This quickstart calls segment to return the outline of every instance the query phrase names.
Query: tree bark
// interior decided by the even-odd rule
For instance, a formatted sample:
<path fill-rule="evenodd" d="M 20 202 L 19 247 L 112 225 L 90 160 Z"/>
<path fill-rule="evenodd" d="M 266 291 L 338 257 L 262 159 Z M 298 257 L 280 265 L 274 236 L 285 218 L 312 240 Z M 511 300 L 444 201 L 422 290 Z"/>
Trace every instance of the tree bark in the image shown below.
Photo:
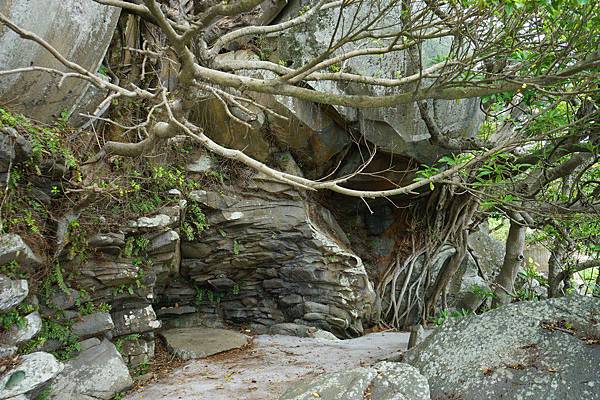
<path fill-rule="evenodd" d="M 519 212 L 512 214 L 508 237 L 506 241 L 506 251 L 502 267 L 500 272 L 496 278 L 494 284 L 494 295 L 493 305 L 494 307 L 510 303 L 512 299 L 512 294 L 514 287 L 514 282 L 519 269 L 524 259 L 524 249 L 526 228 L 523 217 Z"/>
<path fill-rule="evenodd" d="M 565 249 L 563 244 L 561 241 L 557 241 L 554 248 L 552 250 L 548 266 L 549 266 L 548 277 L 549 286 L 548 293 L 548 297 L 550 298 L 559 297 L 559 286 L 562 279 L 558 279 L 558 277 L 563 270 L 562 266 L 564 257 Z"/>

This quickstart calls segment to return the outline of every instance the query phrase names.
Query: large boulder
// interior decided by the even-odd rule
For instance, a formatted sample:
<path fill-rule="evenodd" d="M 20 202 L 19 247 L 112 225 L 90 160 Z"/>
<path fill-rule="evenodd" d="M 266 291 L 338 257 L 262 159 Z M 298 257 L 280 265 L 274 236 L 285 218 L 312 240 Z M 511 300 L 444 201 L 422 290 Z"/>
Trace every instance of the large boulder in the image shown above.
<path fill-rule="evenodd" d="M 600 364 L 600 347 L 597 342 L 600 335 L 600 299 L 591 297 L 575 296 L 538 302 L 521 302 L 502 307 L 478 316 L 469 317 L 454 323 L 448 322 L 419 345 L 406 353 L 404 361 L 418 368 L 428 380 L 433 398 L 488 399 L 600 399 L 600 376 L 597 369 Z"/>
<path fill-rule="evenodd" d="M 319 14 L 309 23 L 279 36 L 275 47 L 278 58 L 293 68 L 298 68 L 318 56 L 329 47 L 333 34 L 337 39 L 347 34 L 349 29 L 356 31 L 368 26 L 384 7 L 392 6 L 379 21 L 368 27 L 382 34 L 397 30 L 401 20 L 402 6 L 400 2 L 391 5 L 392 0 L 378 2 L 359 2 L 345 6 L 339 19 L 339 8 L 332 8 Z M 346 107 L 335 107 L 347 121 L 358 123 L 362 132 L 368 140 L 377 145 L 379 150 L 409 156 L 421 162 L 431 162 L 447 151 L 429 143 L 430 135 L 427 128 L 421 119 L 416 103 L 410 103 L 394 107 L 357 109 Z M 452 136 L 465 138 L 474 135 L 483 119 L 478 98 L 459 101 L 434 100 L 429 102 L 433 117 Z M 412 61 L 407 51 L 397 51 L 386 54 L 352 58 L 339 65 L 334 65 L 330 72 L 339 71 L 390 79 L 411 75 L 417 61 Z M 399 87 L 384 87 L 370 88 L 361 84 L 322 80 L 310 83 L 316 90 L 340 94 L 373 95 L 399 94 Z M 424 41 L 421 47 L 421 61 L 426 68 L 448 55 L 451 49 L 452 37 L 448 36 Z M 314 4 L 311 0 L 296 0 L 291 2 L 279 18 L 281 21 L 296 17 Z M 385 39 L 374 40 L 368 38 L 361 41 L 353 41 L 339 48 L 338 55 L 363 47 L 383 47 L 391 43 Z M 402 91 L 410 90 L 410 85 L 399 86 Z M 426 78 L 420 84 L 424 87 L 430 84 Z"/>
<path fill-rule="evenodd" d="M 18 364 L 6 373 L 0 379 L 0 399 L 9 399 L 37 389 L 56 376 L 63 370 L 64 366 L 53 355 L 42 352 L 35 352 L 21 357 Z"/>
<path fill-rule="evenodd" d="M 58 400 L 107 400 L 112 398 L 114 394 L 129 388 L 133 383 L 126 365 L 114 345 L 107 340 L 90 339 L 85 343 L 89 343 L 77 357 L 67 362 L 63 371 L 53 380 L 50 398 Z"/>
<path fill-rule="evenodd" d="M 0 11 L 19 26 L 35 33 L 45 39 L 66 58 L 93 72 L 97 71 L 109 44 L 120 13 L 120 8 L 110 7 L 93 2 L 82 2 L 78 0 L 34 0 L 25 2 L 18 0 L 8 0 L 0 2 Z M 71 111 L 80 106 L 90 85 L 87 81 L 78 79 L 66 79 L 59 89 L 60 76 L 43 72 L 34 72 L 9 75 L 0 80 L 0 103 L 6 103 L 34 118 L 47 121 L 57 117 L 64 111 Z M 66 68 L 38 43 L 20 38 L 16 33 L 5 27 L 0 32 L 0 70 L 8 70 L 33 65 L 61 69 Z"/>
<path fill-rule="evenodd" d="M 306 380 L 285 392 L 279 400 L 311 400 L 318 398 L 325 400 L 362 400 L 366 398 L 373 400 L 430 400 L 428 382 L 415 368 L 407 364 L 387 362 L 378 363 L 371 367 L 361 367 L 349 370 L 325 374 L 313 379 Z"/>

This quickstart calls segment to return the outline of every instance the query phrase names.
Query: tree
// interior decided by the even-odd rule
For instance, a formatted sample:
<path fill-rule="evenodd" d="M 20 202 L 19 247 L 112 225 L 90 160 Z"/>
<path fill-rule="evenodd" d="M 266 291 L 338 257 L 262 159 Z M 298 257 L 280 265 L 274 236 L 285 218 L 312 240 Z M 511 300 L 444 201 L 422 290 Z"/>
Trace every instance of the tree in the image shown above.
<path fill-rule="evenodd" d="M 97 3 L 117 7 L 147 23 L 161 39 L 148 40 L 149 47 L 136 50 L 160 72 L 162 63 L 175 64 L 176 86 L 163 80 L 158 72 L 148 73 L 144 84 L 135 81 L 111 83 L 65 58 L 44 39 L 18 26 L 1 13 L 0 22 L 24 38 L 44 47 L 65 66 L 65 71 L 35 66 L 0 72 L 0 76 L 37 71 L 58 74 L 64 79 L 82 79 L 110 92 L 93 117 L 98 118 L 111 103 L 121 98 L 141 100 L 147 106 L 135 127 L 147 135 L 141 140 L 106 141 L 89 163 L 99 162 L 107 155 L 138 157 L 148 152 L 164 140 L 183 133 L 217 155 L 240 162 L 279 181 L 307 191 L 327 190 L 364 199 L 412 194 L 429 189 L 433 199 L 422 220 L 430 222 L 429 238 L 415 247 L 413 254 L 436 254 L 448 241 L 458 248 L 457 254 L 430 285 L 424 284 L 428 298 L 422 314 L 426 319 L 465 255 L 467 233 L 491 211 L 513 216 L 514 234 L 509 238 L 517 252 L 508 254 L 498 285 L 510 293 L 525 225 L 532 226 L 573 213 L 591 213 L 598 202 L 599 181 L 587 177 L 597 173 L 598 122 L 600 49 L 592 38 L 600 36 L 600 10 L 596 1 L 479 0 L 414 2 L 410 0 L 351 1 L 319 0 L 307 2 L 297 16 L 272 24 L 261 0 L 216 1 L 92 0 Z M 431 142 L 449 154 L 432 165 L 422 166 L 415 181 L 386 190 L 352 189 L 346 183 L 363 172 L 370 158 L 352 173 L 315 180 L 277 170 L 237 150 L 229 149 L 212 140 L 203 128 L 189 119 L 195 105 L 200 99 L 215 98 L 224 106 L 228 117 L 242 125 L 252 126 L 259 111 L 269 118 L 286 118 L 258 101 L 256 94 L 283 95 L 328 106 L 366 108 L 415 105 L 429 132 Z M 336 24 L 327 46 L 299 65 L 256 57 L 239 61 L 218 56 L 232 48 L 248 47 L 259 53 L 268 41 L 314 23 L 325 12 L 335 17 Z M 433 99 L 459 100 L 480 97 L 487 120 L 481 132 L 468 139 L 453 137 L 439 125 L 429 107 Z M 404 71 L 384 71 L 384 77 L 355 73 L 350 66 L 353 59 L 404 53 L 409 61 Z M 424 48 L 429 40 L 447 40 L 450 49 L 430 66 L 423 63 Z M 392 265 L 381 285 L 380 294 L 390 293 L 390 304 L 396 301 L 395 279 L 407 263 L 398 261 Z M 328 83 L 357 84 L 369 94 L 352 94 L 320 89 Z M 573 189 L 567 197 L 549 198 L 547 190 L 566 178 Z M 416 300 L 404 300 L 404 289 L 397 300 L 415 304 Z"/>

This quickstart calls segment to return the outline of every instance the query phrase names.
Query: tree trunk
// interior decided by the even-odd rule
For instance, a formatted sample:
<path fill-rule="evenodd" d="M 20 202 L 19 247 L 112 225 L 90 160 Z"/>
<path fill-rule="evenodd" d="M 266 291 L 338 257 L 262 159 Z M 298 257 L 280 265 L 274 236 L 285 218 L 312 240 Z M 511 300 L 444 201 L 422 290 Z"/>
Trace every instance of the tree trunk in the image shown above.
<path fill-rule="evenodd" d="M 520 213 L 514 213 L 511 217 L 510 230 L 506 242 L 506 251 L 502 267 L 500 272 L 496 278 L 494 284 L 494 298 L 493 307 L 510 303 L 512 299 L 512 294 L 514 287 L 514 282 L 520 267 L 524 259 L 524 250 L 526 227 L 524 223 L 524 219 Z"/>
<path fill-rule="evenodd" d="M 548 266 L 549 266 L 548 277 L 549 286 L 548 293 L 548 297 L 550 298 L 559 297 L 559 286 L 562 279 L 559 278 L 563 269 L 562 267 L 565 251 L 564 245 L 561 241 L 557 241 L 555 246 L 552 250 Z"/>
<path fill-rule="evenodd" d="M 426 307 L 426 312 L 432 314 L 439 296 L 444 290 L 464 260 L 466 253 L 468 231 L 464 230 L 460 235 L 459 240 L 456 244 L 456 252 L 441 269 L 437 277 L 427 302 Z"/>

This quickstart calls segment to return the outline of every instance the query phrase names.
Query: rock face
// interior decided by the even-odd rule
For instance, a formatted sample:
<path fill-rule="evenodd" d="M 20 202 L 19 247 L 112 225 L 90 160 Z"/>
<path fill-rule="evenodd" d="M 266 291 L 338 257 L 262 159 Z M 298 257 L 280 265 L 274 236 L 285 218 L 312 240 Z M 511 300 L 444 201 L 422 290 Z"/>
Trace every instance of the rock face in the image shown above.
<path fill-rule="evenodd" d="M 0 311 L 4 311 L 18 304 L 26 298 L 28 293 L 28 284 L 26 280 L 12 280 L 4 275 L 0 275 Z"/>
<path fill-rule="evenodd" d="M 159 334 L 165 339 L 168 348 L 171 353 L 184 359 L 203 358 L 226 351 L 243 347 L 248 343 L 249 337 L 240 333 L 229 330 L 197 327 L 198 328 L 188 328 L 174 329 L 163 331 Z"/>
<path fill-rule="evenodd" d="M 430 400 L 429 387 L 426 379 L 415 368 L 403 363 L 384 362 L 376 364 L 369 368 L 359 368 L 322 375 L 314 379 L 309 379 L 286 391 L 280 400 L 311 400 L 317 398 L 325 400 L 364 400 L 367 392 L 371 400 Z"/>
<path fill-rule="evenodd" d="M 388 108 L 375 108 L 360 110 L 343 107 L 336 107 L 337 111 L 348 121 L 358 122 L 360 129 L 367 139 L 384 151 L 409 156 L 421 162 L 430 162 L 437 159 L 444 151 L 428 143 L 429 133 L 419 114 L 416 103 Z M 321 13 L 309 24 L 279 37 L 276 46 L 278 58 L 297 68 L 320 54 L 329 46 L 333 33 L 338 38 L 346 34 L 345 29 L 356 29 L 360 26 L 365 26 L 385 7 L 390 6 L 391 0 L 379 2 L 362 2 L 344 7 L 341 20 L 338 26 L 338 10 L 334 9 Z M 444 126 L 451 135 L 458 137 L 469 137 L 475 133 L 483 119 L 479 107 L 479 99 L 457 101 L 433 100 L 429 106 L 438 122 L 439 126 Z M 398 51 L 381 56 L 376 55 L 351 59 L 336 67 L 342 71 L 392 79 L 411 75 L 415 67 L 407 52 Z M 398 93 L 397 88 L 379 88 L 370 93 L 368 88 L 357 84 L 339 83 L 335 81 L 319 81 L 310 83 L 317 90 L 343 94 L 363 94 L 382 95 Z M 435 64 L 435 60 L 448 55 L 451 44 L 450 37 L 426 40 L 422 46 L 422 62 L 427 67 Z M 401 5 L 397 2 L 375 26 L 382 32 L 396 31 L 401 19 Z M 309 0 L 298 0 L 291 2 L 278 19 L 285 20 L 296 17 L 304 8 L 315 5 Z M 363 46 L 372 48 L 373 44 L 366 39 L 341 46 L 340 54 Z M 426 78 L 422 85 L 429 85 Z M 401 88 L 406 91 L 409 84 Z M 381 46 L 387 44 L 384 40 Z"/>
<path fill-rule="evenodd" d="M 0 173 L 4 173 L 7 172 L 10 165 L 18 163 L 25 160 L 30 157 L 32 150 L 30 143 L 14 129 L 9 127 L 2 127 L 0 130 Z"/>
<path fill-rule="evenodd" d="M 38 388 L 61 372 L 64 368 L 63 364 L 57 361 L 53 355 L 42 352 L 35 352 L 21 357 L 21 361 L 16 367 L 9 371 L 0 378 L 0 399 L 8 399 L 29 392 Z"/>
<path fill-rule="evenodd" d="M 94 344 L 83 351 L 75 358 L 67 362 L 63 371 L 53 382 L 50 398 L 58 400 L 110 400 L 114 394 L 129 388 L 133 383 L 126 365 L 114 345 L 107 340 L 100 341 L 92 338 Z"/>
<path fill-rule="evenodd" d="M 32 31 L 47 40 L 66 58 L 94 72 L 97 70 L 109 44 L 119 15 L 119 9 L 98 4 L 94 2 L 84 3 L 78 0 L 36 0 L 24 2 L 19 0 L 7 0 L 0 3 L 0 11 L 22 28 Z M 59 90 L 57 86 L 60 76 L 43 73 L 24 73 L 5 76 L 0 83 L 0 101 L 4 103 L 10 103 L 27 111 L 28 116 L 47 121 L 56 118 L 63 110 L 72 111 L 80 105 L 83 95 L 90 85 L 85 81 L 74 79 L 67 79 Z M 5 70 L 36 65 L 53 68 L 64 69 L 60 63 L 42 47 L 34 42 L 21 39 L 12 30 L 4 29 L 0 33 L 0 69 Z M 8 100 L 18 96 L 18 105 Z"/>
<path fill-rule="evenodd" d="M 0 236 L 0 265 L 2 265 L 14 261 L 18 262 L 20 266 L 32 268 L 39 265 L 43 262 L 18 235 L 10 233 Z"/>
<path fill-rule="evenodd" d="M 361 335 L 364 322 L 370 321 L 375 295 L 361 259 L 347 249 L 348 241 L 327 210 L 304 201 L 297 192 L 284 185 L 257 177 L 244 195 L 201 191 L 193 192 L 189 197 L 204 209 L 210 226 L 197 241 L 182 243 L 182 258 L 181 275 L 194 284 L 197 294 L 196 302 L 209 319 L 216 314 L 224 320 L 236 323 L 249 323 L 256 330 L 265 332 L 268 326 L 284 322 L 293 322 L 316 327 L 332 332 L 341 337 Z M 161 304 L 182 304 L 181 299 L 176 297 L 169 298 L 167 289 Z"/>
<path fill-rule="evenodd" d="M 22 329 L 15 325 L 11 328 L 0 337 L 0 345 L 4 346 L 15 346 L 33 338 L 40 330 L 42 326 L 42 321 L 39 312 L 34 312 L 25 316 L 26 325 Z"/>
<path fill-rule="evenodd" d="M 595 343 L 600 335 L 600 299 L 589 297 L 575 296 L 536 302 L 526 302 L 511 304 L 475 317 L 470 317 L 455 323 L 445 324 L 422 343 L 406 354 L 404 361 L 419 369 L 429 382 L 432 398 L 488 399 L 600 399 L 600 376 L 597 369 L 600 364 L 600 347 Z"/>

